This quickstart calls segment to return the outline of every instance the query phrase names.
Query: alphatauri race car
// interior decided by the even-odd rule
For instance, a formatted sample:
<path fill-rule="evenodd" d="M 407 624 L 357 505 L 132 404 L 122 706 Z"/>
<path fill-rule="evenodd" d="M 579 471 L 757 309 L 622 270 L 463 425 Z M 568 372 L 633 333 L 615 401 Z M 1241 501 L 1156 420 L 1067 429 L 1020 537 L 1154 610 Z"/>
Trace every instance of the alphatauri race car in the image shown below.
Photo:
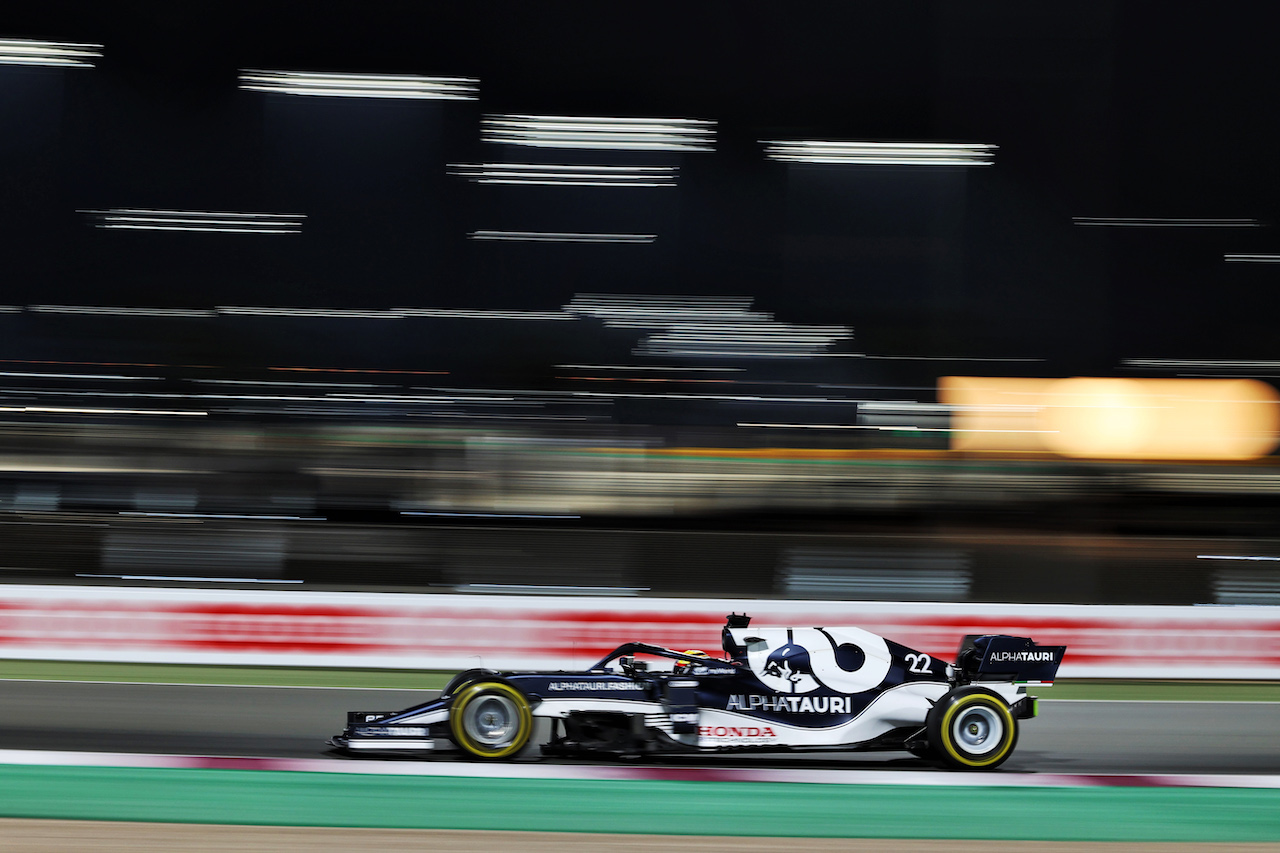
<path fill-rule="evenodd" d="M 584 672 L 502 672 L 473 668 L 454 677 L 437 699 L 397 712 L 349 712 L 345 731 L 328 742 L 347 754 L 426 754 L 446 737 L 467 757 L 484 760 L 513 759 L 528 746 L 538 717 L 551 721 L 543 755 L 632 757 L 670 753 L 902 750 L 955 769 L 991 770 L 1012 754 L 1018 738 L 1018 721 L 1037 715 L 1037 700 L 1025 691 L 1031 685 L 1051 686 L 1067 647 L 1038 645 L 1029 638 L 1000 635 L 966 637 L 951 664 L 859 628 L 751 628 L 749 616 L 731 614 L 721 634 L 725 658 L 640 643 L 623 644 Z"/>

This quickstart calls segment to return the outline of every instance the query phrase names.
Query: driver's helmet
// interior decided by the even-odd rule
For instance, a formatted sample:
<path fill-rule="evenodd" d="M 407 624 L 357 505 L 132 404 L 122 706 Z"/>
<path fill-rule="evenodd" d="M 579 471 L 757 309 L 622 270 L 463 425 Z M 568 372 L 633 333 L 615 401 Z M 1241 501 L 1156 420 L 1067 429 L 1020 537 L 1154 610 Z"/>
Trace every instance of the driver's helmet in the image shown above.
<path fill-rule="evenodd" d="M 687 672 L 693 666 L 694 660 L 698 659 L 705 660 L 710 658 L 710 655 L 704 651 L 695 649 L 688 649 L 679 653 L 689 659 L 680 659 L 676 661 L 673 671 L 676 674 L 682 674 Z"/>

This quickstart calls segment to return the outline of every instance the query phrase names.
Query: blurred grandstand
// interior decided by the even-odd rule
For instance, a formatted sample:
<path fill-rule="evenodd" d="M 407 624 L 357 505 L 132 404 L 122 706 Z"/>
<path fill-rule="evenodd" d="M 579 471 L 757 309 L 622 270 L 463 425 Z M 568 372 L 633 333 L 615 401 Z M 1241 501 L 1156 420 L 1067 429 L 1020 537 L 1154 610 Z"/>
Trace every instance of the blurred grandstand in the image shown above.
<path fill-rule="evenodd" d="M 900 448 L 852 449 L 811 436 L 786 449 L 764 443 L 778 436 L 714 430 L 670 434 L 595 426 L 541 433 L 526 429 L 318 423 L 141 425 L 136 423 L 10 422 L 0 428 L 6 451 L 0 463 L 0 579 L 10 582 L 145 583 L 234 586 L 268 583 L 308 588 L 588 593 L 626 595 L 736 595 L 859 599 L 1165 603 L 1275 603 L 1280 592 L 1270 555 L 1280 555 L 1274 524 L 1280 478 L 1270 458 L 1250 464 L 1091 462 L 1040 455 Z"/>

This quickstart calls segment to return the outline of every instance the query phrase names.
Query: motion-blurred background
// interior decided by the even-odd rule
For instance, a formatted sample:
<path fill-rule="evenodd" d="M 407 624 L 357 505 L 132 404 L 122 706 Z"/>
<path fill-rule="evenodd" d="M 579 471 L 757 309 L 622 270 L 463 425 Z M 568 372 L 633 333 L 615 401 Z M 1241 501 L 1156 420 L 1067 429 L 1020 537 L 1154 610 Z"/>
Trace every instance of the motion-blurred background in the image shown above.
<path fill-rule="evenodd" d="M 0 580 L 9 582 L 626 595 L 1149 604 L 1280 603 L 1275 312 L 1280 305 L 1275 93 L 1280 67 L 1267 8 L 1196 7 L 1194 26 L 1159 2 L 834 4 L 806 9 L 735 3 L 650 5 L 279 2 L 26 3 L 0 14 L 0 540 Z"/>

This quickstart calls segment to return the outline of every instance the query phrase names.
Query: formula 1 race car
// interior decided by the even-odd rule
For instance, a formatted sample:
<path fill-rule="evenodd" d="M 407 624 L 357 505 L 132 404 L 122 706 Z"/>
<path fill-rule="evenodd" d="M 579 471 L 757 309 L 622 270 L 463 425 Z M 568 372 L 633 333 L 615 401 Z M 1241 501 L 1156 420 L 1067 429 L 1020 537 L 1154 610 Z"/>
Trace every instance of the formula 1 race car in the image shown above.
<path fill-rule="evenodd" d="M 1037 700 L 1025 692 L 1028 685 L 1051 685 L 1067 647 L 1038 645 L 1028 638 L 992 635 L 965 638 L 955 662 L 950 664 L 858 628 L 749 628 L 750 616 L 732 614 L 721 634 L 726 660 L 698 651 L 678 651 L 641 643 L 623 644 L 584 672 L 503 672 L 476 668 L 454 676 L 439 698 L 399 712 L 349 712 L 346 730 L 328 743 L 348 754 L 418 754 L 432 751 L 437 737 L 450 739 L 468 758 L 512 759 L 528 745 L 537 717 L 550 719 L 550 740 L 542 746 L 543 755 L 624 757 L 670 753 L 769 751 L 902 750 L 956 769 L 990 770 L 1007 760 L 1016 745 L 1019 720 L 1037 716 Z"/>

